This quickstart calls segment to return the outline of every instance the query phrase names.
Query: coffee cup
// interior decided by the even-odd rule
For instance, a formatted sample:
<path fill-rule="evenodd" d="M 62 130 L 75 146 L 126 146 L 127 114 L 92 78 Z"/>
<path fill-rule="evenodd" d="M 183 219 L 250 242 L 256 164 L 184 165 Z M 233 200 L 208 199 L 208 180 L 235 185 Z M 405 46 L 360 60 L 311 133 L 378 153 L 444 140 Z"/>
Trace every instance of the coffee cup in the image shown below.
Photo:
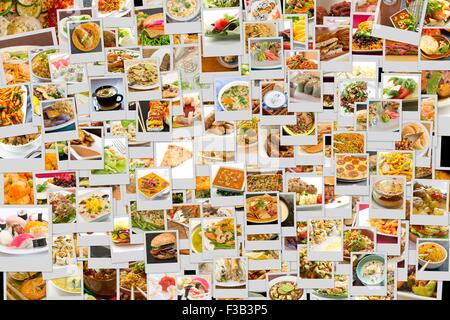
<path fill-rule="evenodd" d="M 95 96 L 99 105 L 102 106 L 111 106 L 122 101 L 123 99 L 123 95 L 119 94 L 117 89 L 113 86 L 109 85 L 105 85 L 100 87 L 95 90 Z"/>

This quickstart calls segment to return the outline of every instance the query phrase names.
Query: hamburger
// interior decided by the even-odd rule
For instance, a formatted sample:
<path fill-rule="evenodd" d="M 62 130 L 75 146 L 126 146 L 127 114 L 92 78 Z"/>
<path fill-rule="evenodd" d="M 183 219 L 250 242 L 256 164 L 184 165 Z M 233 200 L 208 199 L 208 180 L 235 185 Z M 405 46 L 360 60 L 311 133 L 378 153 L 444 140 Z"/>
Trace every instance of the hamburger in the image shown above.
<path fill-rule="evenodd" d="M 176 236 L 172 233 L 163 233 L 158 235 L 152 239 L 150 244 L 151 248 L 150 254 L 156 259 L 161 260 L 166 260 L 176 258 L 177 251 L 176 246 Z"/>
<path fill-rule="evenodd" d="M 404 190 L 402 182 L 394 179 L 384 179 L 376 182 L 373 187 L 372 196 L 375 202 L 381 206 L 385 208 L 397 208 L 402 206 L 404 198 Z"/>
<path fill-rule="evenodd" d="M 325 204 L 327 204 L 333 202 L 335 198 L 334 183 L 334 177 L 332 176 L 325 176 L 324 179 L 324 188 Z"/>

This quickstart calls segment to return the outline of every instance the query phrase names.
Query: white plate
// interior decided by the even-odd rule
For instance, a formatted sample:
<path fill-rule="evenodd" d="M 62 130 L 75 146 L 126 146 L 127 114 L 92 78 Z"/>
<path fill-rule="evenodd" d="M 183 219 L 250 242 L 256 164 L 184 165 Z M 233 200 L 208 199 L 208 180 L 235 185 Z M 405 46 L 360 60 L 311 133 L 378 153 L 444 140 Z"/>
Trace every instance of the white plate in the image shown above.
<path fill-rule="evenodd" d="M 322 207 L 322 204 L 313 204 L 311 205 L 298 205 L 296 206 L 297 210 L 298 211 L 314 209 L 317 209 Z"/>
<path fill-rule="evenodd" d="M 100 13 L 102 12 L 98 11 L 98 17 L 101 18 L 107 18 L 122 17 L 130 12 L 131 8 L 131 0 L 125 0 L 122 8 L 116 11 L 104 13 Z"/>
<path fill-rule="evenodd" d="M 220 282 L 216 281 L 215 283 L 217 287 L 218 286 L 231 288 L 234 287 L 238 287 L 242 286 L 246 284 L 246 282 L 244 281 L 238 282 L 240 281 L 234 281 Z"/>
<path fill-rule="evenodd" d="M 325 205 L 325 208 L 330 209 L 332 209 L 348 205 L 350 202 L 350 197 L 348 196 L 339 196 L 334 198 L 336 199 L 331 203 Z M 338 200 L 342 202 L 338 203 Z"/>
<path fill-rule="evenodd" d="M 361 210 L 358 215 L 358 225 L 362 227 L 362 226 L 367 227 L 372 227 L 369 222 L 369 208 L 368 208 Z M 394 235 L 382 233 L 376 231 L 376 234 L 379 235 L 389 237 L 393 237 L 397 238 L 398 236 L 399 235 Z"/>
<path fill-rule="evenodd" d="M 45 127 L 45 131 L 48 132 L 52 132 L 59 129 L 64 128 L 74 123 L 75 123 L 75 118 L 59 125 L 51 127 Z"/>
<path fill-rule="evenodd" d="M 0 246 L 0 252 L 3 253 L 13 255 L 24 255 L 35 254 L 48 251 L 49 249 L 48 243 L 47 246 L 40 248 L 34 248 L 24 249 L 12 248 L 1 245 Z"/>
<path fill-rule="evenodd" d="M 108 193 L 103 193 L 99 191 L 95 190 L 94 190 L 87 193 L 80 197 L 76 204 L 77 208 L 77 213 L 80 217 L 84 221 L 88 223 L 95 222 L 99 222 L 105 220 L 111 215 L 112 205 L 112 195 Z M 99 194 L 103 195 L 108 194 L 109 198 L 108 200 L 110 208 L 109 212 L 95 219 L 87 221 L 79 212 L 79 207 L 78 209 L 79 203 L 83 200 L 87 199 L 90 197 L 95 194 Z"/>

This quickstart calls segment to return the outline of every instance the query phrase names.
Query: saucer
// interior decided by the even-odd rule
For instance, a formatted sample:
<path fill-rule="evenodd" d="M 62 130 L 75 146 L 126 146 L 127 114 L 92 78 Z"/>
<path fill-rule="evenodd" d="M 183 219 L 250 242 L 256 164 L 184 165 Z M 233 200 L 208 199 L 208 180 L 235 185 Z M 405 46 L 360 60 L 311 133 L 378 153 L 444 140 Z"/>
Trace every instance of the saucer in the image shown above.
<path fill-rule="evenodd" d="M 94 107 L 96 111 L 111 111 L 121 107 L 122 103 L 121 102 L 117 102 L 109 106 L 103 106 L 99 105 L 98 101 L 97 101 L 96 97 L 93 97 L 93 101 Z"/>

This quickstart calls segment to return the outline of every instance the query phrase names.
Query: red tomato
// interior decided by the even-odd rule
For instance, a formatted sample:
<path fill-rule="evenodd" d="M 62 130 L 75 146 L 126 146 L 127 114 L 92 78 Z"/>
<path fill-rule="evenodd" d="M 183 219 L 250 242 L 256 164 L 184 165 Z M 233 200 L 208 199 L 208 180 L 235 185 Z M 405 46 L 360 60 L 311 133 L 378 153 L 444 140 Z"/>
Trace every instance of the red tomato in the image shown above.
<path fill-rule="evenodd" d="M 168 276 L 163 276 L 159 282 L 159 285 L 161 285 L 162 289 L 163 292 L 167 292 L 167 288 L 172 285 L 175 286 L 175 279 L 172 277 Z"/>
<path fill-rule="evenodd" d="M 229 22 L 227 20 L 223 19 L 220 19 L 216 21 L 214 25 L 214 29 L 217 31 L 221 31 L 224 27 L 228 25 Z"/>

